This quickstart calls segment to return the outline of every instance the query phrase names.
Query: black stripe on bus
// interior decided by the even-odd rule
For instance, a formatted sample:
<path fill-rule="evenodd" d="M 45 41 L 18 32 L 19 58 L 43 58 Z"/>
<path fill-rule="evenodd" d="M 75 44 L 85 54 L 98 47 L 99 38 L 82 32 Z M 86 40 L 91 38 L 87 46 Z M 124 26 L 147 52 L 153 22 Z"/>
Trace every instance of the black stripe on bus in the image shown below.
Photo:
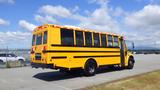
<path fill-rule="evenodd" d="M 51 46 L 55 46 L 64 47 L 79 47 L 92 48 L 118 48 L 120 47 L 116 47 L 106 46 L 108 47 L 100 46 L 82 46 L 70 45 L 63 45 L 55 44 L 51 44 Z"/>
<path fill-rule="evenodd" d="M 92 52 L 103 53 L 101 52 L 110 53 L 120 53 L 120 51 L 82 51 L 76 50 L 78 51 L 74 50 L 75 51 L 67 50 L 46 50 L 48 51 L 43 51 L 44 53 L 53 52 L 60 52 L 58 53 L 62 52 L 60 53 L 67 52 L 73 53 L 76 52 L 82 52 L 80 53 L 88 52 Z"/>
<path fill-rule="evenodd" d="M 120 55 L 100 55 L 98 56 L 74 56 L 74 58 L 84 58 L 97 57 L 120 57 Z"/>
<path fill-rule="evenodd" d="M 64 59 L 68 57 L 65 56 L 55 56 L 57 57 L 52 57 L 52 59 Z"/>

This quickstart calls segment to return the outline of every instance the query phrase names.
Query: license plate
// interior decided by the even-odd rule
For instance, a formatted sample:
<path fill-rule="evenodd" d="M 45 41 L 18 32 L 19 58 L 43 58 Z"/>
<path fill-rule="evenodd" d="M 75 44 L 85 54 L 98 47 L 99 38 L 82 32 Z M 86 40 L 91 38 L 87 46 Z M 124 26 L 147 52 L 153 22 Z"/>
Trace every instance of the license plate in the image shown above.
<path fill-rule="evenodd" d="M 41 54 L 40 53 L 36 53 L 35 56 L 35 60 L 41 60 Z"/>

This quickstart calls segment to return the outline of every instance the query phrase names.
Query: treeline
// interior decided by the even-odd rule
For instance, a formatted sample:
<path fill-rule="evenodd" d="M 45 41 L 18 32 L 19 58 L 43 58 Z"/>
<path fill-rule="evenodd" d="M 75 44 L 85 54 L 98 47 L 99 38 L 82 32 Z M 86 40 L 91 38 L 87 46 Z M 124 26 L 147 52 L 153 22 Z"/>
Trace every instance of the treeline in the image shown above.
<path fill-rule="evenodd" d="M 158 48 L 157 50 L 153 49 L 138 49 L 140 50 L 135 50 L 133 51 L 137 54 L 160 54 L 160 50 Z"/>
<path fill-rule="evenodd" d="M 0 49 L 0 51 L 30 51 L 30 49 Z"/>

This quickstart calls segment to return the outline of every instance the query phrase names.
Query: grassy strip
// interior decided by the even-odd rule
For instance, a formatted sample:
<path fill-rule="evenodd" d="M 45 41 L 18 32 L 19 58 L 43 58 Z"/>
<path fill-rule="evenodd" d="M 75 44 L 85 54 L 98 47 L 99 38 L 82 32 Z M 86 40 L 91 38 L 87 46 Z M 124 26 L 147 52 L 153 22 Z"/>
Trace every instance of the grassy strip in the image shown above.
<path fill-rule="evenodd" d="M 160 90 L 160 70 L 152 72 L 149 73 L 146 73 L 144 74 L 131 77 L 119 80 L 109 83 L 105 83 L 98 85 L 90 87 L 88 87 L 81 90 Z"/>

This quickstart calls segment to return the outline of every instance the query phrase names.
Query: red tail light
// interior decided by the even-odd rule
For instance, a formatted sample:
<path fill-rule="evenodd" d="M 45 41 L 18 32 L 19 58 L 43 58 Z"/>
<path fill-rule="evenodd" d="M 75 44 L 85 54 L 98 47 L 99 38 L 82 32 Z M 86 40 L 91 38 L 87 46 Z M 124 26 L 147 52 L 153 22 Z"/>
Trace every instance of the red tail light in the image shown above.
<path fill-rule="evenodd" d="M 46 48 L 48 47 L 44 46 L 42 51 L 44 52 L 48 49 Z"/>
<path fill-rule="evenodd" d="M 34 54 L 34 49 L 32 47 L 31 54 Z"/>

